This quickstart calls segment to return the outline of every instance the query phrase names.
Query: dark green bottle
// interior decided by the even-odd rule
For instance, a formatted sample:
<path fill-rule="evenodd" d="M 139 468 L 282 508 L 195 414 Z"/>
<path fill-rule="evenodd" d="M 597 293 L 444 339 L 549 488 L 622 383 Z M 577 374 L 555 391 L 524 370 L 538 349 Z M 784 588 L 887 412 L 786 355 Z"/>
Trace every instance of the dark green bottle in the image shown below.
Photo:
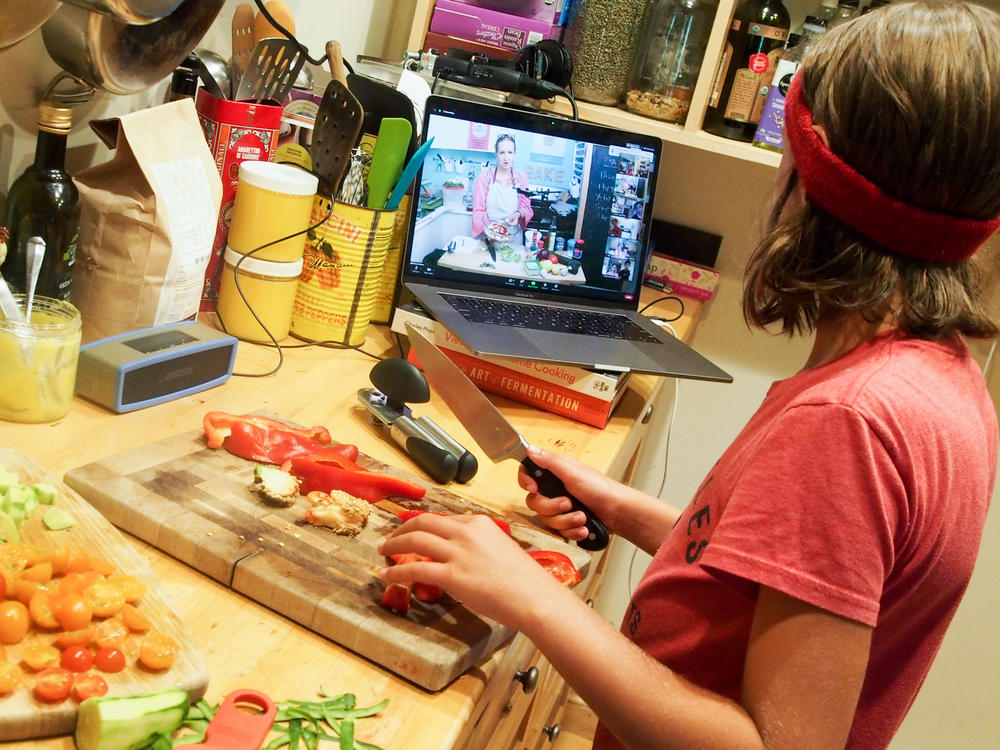
<path fill-rule="evenodd" d="M 45 240 L 45 250 L 35 294 L 60 299 L 68 299 L 77 246 L 80 216 L 80 202 L 78 190 L 65 170 L 66 141 L 72 124 L 72 111 L 67 107 L 44 102 L 39 105 L 38 132 L 34 162 L 14 181 L 9 190 L 4 224 L 9 234 L 7 255 L 2 265 L 2 275 L 15 292 L 25 292 L 27 241 L 33 235 Z"/>
<path fill-rule="evenodd" d="M 703 129 L 711 133 L 736 140 L 751 141 L 759 121 L 774 72 L 788 36 L 790 25 L 789 12 L 781 0 L 745 0 L 736 9 L 724 49 L 723 55 L 704 120 Z"/>

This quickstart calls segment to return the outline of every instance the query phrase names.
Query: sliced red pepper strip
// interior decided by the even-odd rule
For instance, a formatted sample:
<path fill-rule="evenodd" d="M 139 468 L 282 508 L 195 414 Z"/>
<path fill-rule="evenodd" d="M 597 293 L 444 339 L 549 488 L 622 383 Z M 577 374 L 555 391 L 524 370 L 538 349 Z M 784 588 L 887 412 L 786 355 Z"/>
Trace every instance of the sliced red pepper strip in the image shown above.
<path fill-rule="evenodd" d="M 259 415 L 235 415 L 220 411 L 209 411 L 203 418 L 203 426 L 209 447 L 214 449 L 222 446 L 225 440 L 230 434 L 233 425 L 240 422 L 255 425 L 265 430 L 279 430 L 292 433 L 318 442 L 323 445 L 333 442 L 329 432 L 324 426 L 315 426 L 308 428 L 296 428 L 278 420 Z"/>
<path fill-rule="evenodd" d="M 381 601 L 381 605 L 394 611 L 405 614 L 409 611 L 410 606 L 411 584 L 391 583 L 385 587 Z"/>
<path fill-rule="evenodd" d="M 301 480 L 300 491 L 304 494 L 317 490 L 328 492 L 332 490 L 341 490 L 360 498 L 373 502 L 392 497 L 401 497 L 409 499 L 421 499 L 426 493 L 426 489 L 400 477 L 386 473 L 342 468 L 339 461 L 333 462 L 313 456 L 293 456 L 290 460 L 290 472 Z"/>
<path fill-rule="evenodd" d="M 425 603 L 432 603 L 436 602 L 442 598 L 444 594 L 444 590 L 439 586 L 417 581 L 412 584 L 412 594 L 416 599 Z M 415 553 L 397 553 L 399 554 L 390 555 L 390 559 L 396 564 L 401 564 L 418 561 L 428 561 L 434 559 L 429 557 Z"/>
<path fill-rule="evenodd" d="M 357 446 L 350 445 L 326 445 L 294 431 L 268 428 L 249 422 L 234 422 L 229 429 L 229 434 L 224 441 L 225 449 L 235 455 L 257 462 L 280 464 L 297 455 L 309 455 L 342 463 L 345 468 L 352 467 L 358 468 L 354 462 L 358 454 Z"/>
<path fill-rule="evenodd" d="M 581 578 L 580 574 L 568 556 L 560 552 L 545 550 L 531 550 L 527 553 L 541 565 L 561 583 L 565 585 L 572 585 L 580 582 Z"/>
<path fill-rule="evenodd" d="M 445 514 L 413 509 L 408 509 L 395 514 L 401 521 L 405 522 L 419 515 L 429 513 L 440 516 L 445 516 Z M 494 517 L 490 517 L 495 524 L 509 536 L 511 535 L 511 529 L 510 525 L 507 521 Z"/>

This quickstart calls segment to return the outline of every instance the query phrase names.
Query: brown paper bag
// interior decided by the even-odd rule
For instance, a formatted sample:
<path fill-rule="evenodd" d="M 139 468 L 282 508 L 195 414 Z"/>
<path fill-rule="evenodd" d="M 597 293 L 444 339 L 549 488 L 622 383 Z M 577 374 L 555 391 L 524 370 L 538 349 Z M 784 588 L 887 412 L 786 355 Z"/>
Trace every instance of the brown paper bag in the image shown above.
<path fill-rule="evenodd" d="M 121 116 L 115 154 L 110 161 L 80 172 L 74 177 L 81 199 L 81 218 L 78 251 L 71 289 L 72 302 L 81 310 L 84 342 L 129 331 L 191 318 L 197 314 L 220 208 L 222 184 L 191 99 L 184 99 Z"/>

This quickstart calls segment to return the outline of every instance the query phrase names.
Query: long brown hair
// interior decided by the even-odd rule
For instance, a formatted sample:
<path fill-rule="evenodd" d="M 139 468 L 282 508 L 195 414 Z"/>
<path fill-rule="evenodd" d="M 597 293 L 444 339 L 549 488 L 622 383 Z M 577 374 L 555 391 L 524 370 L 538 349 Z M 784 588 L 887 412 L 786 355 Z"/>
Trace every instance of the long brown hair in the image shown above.
<path fill-rule="evenodd" d="M 898 2 L 857 18 L 824 34 L 811 48 L 801 70 L 803 91 L 814 121 L 825 129 L 831 150 L 883 190 L 906 203 L 958 216 L 986 219 L 1000 215 L 1000 15 L 982 7 L 962 2 Z M 782 333 L 806 333 L 822 322 L 859 314 L 874 322 L 894 314 L 897 326 L 910 335 L 934 340 L 960 333 L 972 337 L 993 337 L 999 333 L 979 299 L 985 276 L 976 259 L 948 264 L 929 262 L 892 252 L 842 223 L 806 197 L 802 206 L 790 201 L 795 185 L 794 171 L 774 207 L 766 234 L 752 254 L 746 270 L 743 311 L 748 324 L 763 327 L 780 321 Z"/>

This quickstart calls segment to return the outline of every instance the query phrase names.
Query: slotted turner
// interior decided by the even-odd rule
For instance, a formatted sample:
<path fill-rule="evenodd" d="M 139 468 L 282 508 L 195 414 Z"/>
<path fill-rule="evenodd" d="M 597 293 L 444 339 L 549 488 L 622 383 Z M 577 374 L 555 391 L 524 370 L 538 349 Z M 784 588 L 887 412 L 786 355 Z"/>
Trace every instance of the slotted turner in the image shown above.
<path fill-rule="evenodd" d="M 254 47 L 253 34 L 255 17 L 253 7 L 248 3 L 241 3 L 235 8 L 232 23 L 232 55 L 231 68 L 232 90 L 230 96 L 234 95 L 241 79 L 247 68 Z"/>
<path fill-rule="evenodd" d="M 235 98 L 240 101 L 251 100 L 255 101 L 272 100 L 280 102 L 286 97 L 306 60 L 306 55 L 295 42 L 282 38 L 266 38 L 258 42 L 253 51 L 248 62 L 248 66 L 240 81 Z"/>
<path fill-rule="evenodd" d="M 319 178 L 321 191 L 326 195 L 335 196 L 350 165 L 352 151 L 359 137 L 364 117 L 364 110 L 347 86 L 339 44 L 330 41 L 326 49 L 333 77 L 327 86 L 318 109 L 314 126 L 311 150 L 314 171 Z"/>

